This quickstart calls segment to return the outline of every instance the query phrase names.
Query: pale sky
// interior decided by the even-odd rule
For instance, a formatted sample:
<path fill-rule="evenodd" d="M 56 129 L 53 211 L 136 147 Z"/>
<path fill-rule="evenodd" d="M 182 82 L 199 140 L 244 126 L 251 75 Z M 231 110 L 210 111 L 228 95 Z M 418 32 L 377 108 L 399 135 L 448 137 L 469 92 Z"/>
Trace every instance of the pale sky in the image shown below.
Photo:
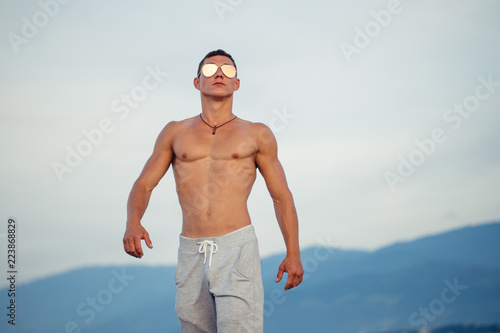
<path fill-rule="evenodd" d="M 207 52 L 221 47 L 234 56 L 242 88 L 236 92 L 233 113 L 243 119 L 266 123 L 274 130 L 279 146 L 279 155 L 298 209 L 301 247 L 325 243 L 339 248 L 369 250 L 468 225 L 500 220 L 500 61 L 500 2 L 496 1 L 283 1 L 105 1 L 68 1 L 45 0 L 28 2 L 0 1 L 0 89 L 0 148 L 2 155 L 0 179 L 0 226 L 1 267 L 5 272 L 7 220 L 11 215 L 18 221 L 17 262 L 20 283 L 83 266 L 115 264 L 175 265 L 181 217 L 171 169 L 155 190 L 143 222 L 155 246 L 140 261 L 125 254 L 121 245 L 126 216 L 126 201 L 132 185 L 152 151 L 156 137 L 166 123 L 201 113 L 199 94 L 192 83 L 199 62 Z M 259 174 L 248 204 L 263 256 L 286 251 L 264 183 Z M 78 151 L 87 156 L 68 157 L 68 151 Z"/>

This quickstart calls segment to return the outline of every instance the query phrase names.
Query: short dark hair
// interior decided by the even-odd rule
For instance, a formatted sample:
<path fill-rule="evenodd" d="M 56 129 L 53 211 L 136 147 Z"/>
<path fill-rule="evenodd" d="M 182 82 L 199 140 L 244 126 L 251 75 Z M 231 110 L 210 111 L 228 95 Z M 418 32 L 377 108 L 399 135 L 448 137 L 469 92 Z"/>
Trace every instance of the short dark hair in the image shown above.
<path fill-rule="evenodd" d="M 233 63 L 236 69 L 237 69 L 236 63 L 231 55 L 225 51 L 221 49 L 217 49 L 217 50 L 212 51 L 205 55 L 205 56 L 201 61 L 199 64 L 197 73 L 197 77 L 201 76 L 200 75 L 201 68 L 205 59 L 215 56 L 219 55 L 228 57 Z"/>

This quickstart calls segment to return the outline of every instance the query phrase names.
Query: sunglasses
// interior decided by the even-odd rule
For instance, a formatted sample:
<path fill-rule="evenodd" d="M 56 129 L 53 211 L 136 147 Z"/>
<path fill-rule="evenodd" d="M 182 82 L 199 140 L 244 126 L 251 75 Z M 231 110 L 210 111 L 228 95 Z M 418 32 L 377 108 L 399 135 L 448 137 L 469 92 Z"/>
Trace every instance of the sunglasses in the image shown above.
<path fill-rule="evenodd" d="M 236 71 L 237 73 L 235 66 L 229 64 L 225 64 L 218 66 L 217 64 L 209 63 L 208 64 L 204 64 L 202 68 L 201 67 L 201 72 L 206 78 L 213 76 L 217 71 L 219 67 L 221 68 L 222 72 L 225 76 L 229 78 L 234 78 L 236 75 Z"/>

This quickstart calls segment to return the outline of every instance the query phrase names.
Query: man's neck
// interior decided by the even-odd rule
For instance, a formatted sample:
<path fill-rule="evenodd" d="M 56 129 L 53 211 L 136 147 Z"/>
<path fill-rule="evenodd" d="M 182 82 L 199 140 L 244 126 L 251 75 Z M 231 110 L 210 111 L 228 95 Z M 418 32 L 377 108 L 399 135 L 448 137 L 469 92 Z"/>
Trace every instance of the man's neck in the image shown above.
<path fill-rule="evenodd" d="M 220 99 L 206 98 L 202 98 L 202 113 L 203 119 L 211 125 L 216 126 L 221 124 L 235 116 L 232 113 L 232 101 L 233 103 L 232 96 L 225 98 Z"/>

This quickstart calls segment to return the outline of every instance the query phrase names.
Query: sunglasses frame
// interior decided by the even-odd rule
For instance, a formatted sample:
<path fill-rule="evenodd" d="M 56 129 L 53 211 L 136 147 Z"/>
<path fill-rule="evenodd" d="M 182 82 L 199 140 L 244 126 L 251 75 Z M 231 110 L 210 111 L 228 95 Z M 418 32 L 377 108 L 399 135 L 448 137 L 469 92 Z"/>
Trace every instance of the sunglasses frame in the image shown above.
<path fill-rule="evenodd" d="M 222 73 L 228 78 L 231 79 L 237 76 L 237 70 L 235 66 L 231 64 L 226 64 L 218 65 L 214 63 L 207 63 L 202 66 L 202 67 L 199 74 L 204 74 L 202 75 L 208 78 L 211 77 L 216 74 L 219 68 L 221 68 Z M 203 73 L 203 68 L 208 65 L 213 65 L 217 66 L 217 68 L 213 74 L 209 76 L 205 75 L 205 73 Z M 227 75 L 224 69 L 224 66 L 229 66 L 233 68 L 234 68 L 235 73 L 234 76 L 231 77 Z"/>

